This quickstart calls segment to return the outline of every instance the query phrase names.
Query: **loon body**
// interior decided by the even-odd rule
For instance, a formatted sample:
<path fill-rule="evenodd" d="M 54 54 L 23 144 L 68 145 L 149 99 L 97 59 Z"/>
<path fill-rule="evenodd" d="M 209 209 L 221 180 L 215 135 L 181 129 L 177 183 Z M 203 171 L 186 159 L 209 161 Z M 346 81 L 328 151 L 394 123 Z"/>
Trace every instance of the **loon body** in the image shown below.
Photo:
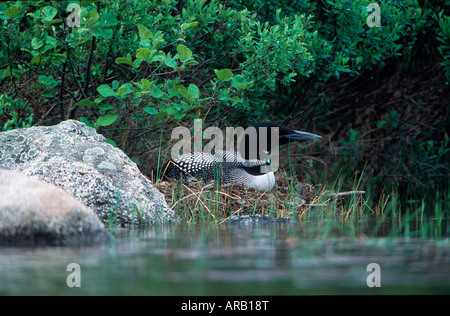
<path fill-rule="evenodd" d="M 311 133 L 296 131 L 277 123 L 258 123 L 253 126 L 256 128 L 256 135 L 258 139 L 256 142 L 257 153 L 256 158 L 250 155 L 250 146 L 252 146 L 252 142 L 246 134 L 241 143 L 240 152 L 228 151 L 215 151 L 214 155 L 207 152 L 196 152 L 184 154 L 168 162 L 163 169 L 165 173 L 165 178 L 178 178 L 183 177 L 189 179 L 201 179 L 206 182 L 213 180 L 223 183 L 238 183 L 259 191 L 270 191 L 275 185 L 275 177 L 273 171 L 264 172 L 264 167 L 269 167 L 272 162 L 261 159 L 259 144 L 261 130 L 268 134 L 266 134 L 267 145 L 262 152 L 269 152 L 274 148 L 271 148 L 272 140 L 271 128 L 275 128 L 278 138 L 278 145 L 288 144 L 291 141 L 305 141 L 322 137 Z"/>

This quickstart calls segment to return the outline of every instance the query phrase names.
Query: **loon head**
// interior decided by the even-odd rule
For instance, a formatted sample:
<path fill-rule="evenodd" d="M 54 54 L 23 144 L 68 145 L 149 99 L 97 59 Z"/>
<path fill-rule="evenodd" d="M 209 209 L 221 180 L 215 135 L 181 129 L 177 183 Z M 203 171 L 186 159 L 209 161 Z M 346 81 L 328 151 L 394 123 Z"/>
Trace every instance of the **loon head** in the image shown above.
<path fill-rule="evenodd" d="M 313 140 L 318 138 L 322 138 L 321 136 L 311 133 L 295 130 L 278 123 L 270 122 L 260 122 L 247 129 L 240 146 L 240 154 L 246 159 L 251 159 L 252 157 L 250 150 L 253 142 L 256 147 L 256 156 L 252 158 L 260 159 L 261 150 L 269 152 L 273 149 L 273 141 L 272 136 L 277 137 L 278 134 L 278 145 L 283 145 L 291 142 Z M 260 149 L 261 140 L 262 136 L 265 141 L 265 147 Z M 253 128 L 253 135 L 256 135 L 256 139 L 251 139 L 251 132 Z"/>

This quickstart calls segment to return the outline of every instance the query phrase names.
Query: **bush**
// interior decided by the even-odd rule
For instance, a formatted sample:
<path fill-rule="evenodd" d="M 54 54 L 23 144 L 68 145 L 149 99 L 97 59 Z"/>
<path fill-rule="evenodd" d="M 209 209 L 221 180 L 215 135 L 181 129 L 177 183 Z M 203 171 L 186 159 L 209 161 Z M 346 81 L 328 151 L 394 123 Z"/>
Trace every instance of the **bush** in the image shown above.
<path fill-rule="evenodd" d="M 439 17 L 434 16 L 438 19 L 439 26 L 439 30 L 437 34 L 437 40 L 441 42 L 441 45 L 437 48 L 442 57 L 442 65 L 444 69 L 447 81 L 450 81 L 450 17 L 443 15 L 444 11 L 440 11 Z M 449 82 L 446 83 L 449 84 Z"/>
<path fill-rule="evenodd" d="M 367 94 L 367 86 L 374 85 L 378 74 L 393 65 L 403 70 L 411 66 L 419 48 L 425 47 L 439 56 L 448 81 L 450 71 L 449 56 L 449 21 L 443 0 L 432 4 L 415 0 L 377 1 L 381 8 L 381 27 L 368 27 L 367 1 L 359 0 L 320 1 L 200 0 L 172 1 L 141 0 L 99 1 L 93 0 L 53 2 L 38 0 L 34 1 L 9 1 L 0 3 L 0 70 L 1 92 L 0 122 L 3 130 L 39 124 L 54 124 L 62 120 L 73 118 L 83 121 L 99 130 L 114 144 L 131 156 L 149 160 L 149 165 L 155 165 L 155 150 L 170 137 L 166 131 L 179 124 L 191 126 L 193 118 L 203 117 L 207 123 L 245 125 L 268 118 L 296 122 L 310 130 L 319 129 L 340 147 L 358 143 L 358 147 L 343 153 L 344 158 L 353 157 L 351 153 L 368 151 L 363 142 L 368 131 L 382 127 L 386 117 L 393 109 L 358 108 L 360 97 L 347 102 L 349 97 L 355 95 L 355 86 Z M 411 148 L 422 148 L 431 139 L 420 140 Z M 407 135 L 394 128 L 389 130 L 390 136 Z M 367 124 L 356 124 L 355 116 L 367 118 Z M 72 27 L 76 16 L 80 16 L 80 27 Z M 79 8 L 68 10 L 69 3 L 79 3 Z M 360 160 L 354 164 L 364 165 L 367 160 Z M 440 148 L 441 143 L 435 143 L 433 148 Z M 446 158 L 440 155 L 439 165 Z M 384 98 L 383 91 L 376 95 Z"/>
<path fill-rule="evenodd" d="M 181 4 L 175 1 L 158 2 L 154 1 L 144 2 L 135 0 L 108 2 L 84 1 L 80 7 L 81 27 L 66 27 L 68 0 L 55 8 L 45 1 L 3 3 L 0 7 L 4 40 L 1 49 L 1 80 L 10 82 L 26 80 L 29 87 L 40 94 L 35 102 L 51 105 L 59 102 L 60 119 L 76 117 L 78 111 L 97 128 L 115 123 L 128 126 L 125 122 L 144 128 L 150 126 L 144 122 L 171 118 L 178 120 L 198 109 L 214 108 L 217 113 L 232 107 L 243 110 L 271 111 L 267 103 L 280 84 L 287 87 L 296 81 L 313 76 L 315 81 L 323 82 L 342 73 L 358 74 L 358 70 L 399 54 L 405 43 L 413 44 L 415 33 L 412 26 L 420 27 L 423 16 L 415 1 L 405 4 L 399 0 L 393 5 L 384 5 L 382 20 L 386 25 L 383 29 L 367 27 L 365 1 L 328 1 L 317 9 L 321 21 L 315 21 L 313 15 L 300 14 L 310 6 L 307 1 L 296 2 L 293 6 L 283 2 L 282 9 L 275 10 L 275 1 L 262 6 L 256 1 L 248 1 L 248 9 L 241 4 L 239 9 L 228 7 L 216 1 L 191 0 Z M 255 9 L 264 19 L 248 10 Z"/>

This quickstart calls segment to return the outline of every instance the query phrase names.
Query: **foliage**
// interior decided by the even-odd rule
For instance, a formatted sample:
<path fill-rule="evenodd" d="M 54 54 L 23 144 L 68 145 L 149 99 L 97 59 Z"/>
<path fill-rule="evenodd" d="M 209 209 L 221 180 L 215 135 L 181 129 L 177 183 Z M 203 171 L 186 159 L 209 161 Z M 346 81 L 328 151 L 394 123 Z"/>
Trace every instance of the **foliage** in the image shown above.
<path fill-rule="evenodd" d="M 441 45 L 437 48 L 443 59 L 442 64 L 443 68 L 444 68 L 447 81 L 450 81 L 450 17 L 443 15 L 444 11 L 440 11 L 438 19 L 439 27 L 439 31 L 437 34 L 437 40 L 441 42 Z M 449 84 L 449 82 L 446 83 Z"/>
<path fill-rule="evenodd" d="M 17 128 L 24 128 L 32 126 L 33 120 L 33 115 L 30 109 L 26 103 L 24 103 L 19 99 L 12 99 L 5 94 L 0 96 L 0 117 L 6 117 L 5 123 L 0 126 L 0 131 L 5 131 Z"/>
<path fill-rule="evenodd" d="M 399 72 L 413 67 L 416 58 L 422 62 L 421 49 L 432 52 L 432 60 L 438 60 L 448 83 L 450 72 L 450 24 L 444 1 L 438 1 L 433 4 L 417 0 L 377 1 L 381 8 L 381 27 L 368 27 L 367 1 L 359 0 L 316 1 L 254 0 L 185 0 L 53 1 L 33 0 L 0 2 L 0 125 L 3 130 L 30 126 L 34 124 L 53 124 L 66 119 L 78 119 L 95 128 L 128 154 L 155 166 L 155 148 L 159 147 L 161 135 L 166 145 L 170 135 L 166 132 L 176 125 L 192 125 L 193 118 L 201 117 L 210 124 L 248 125 L 255 121 L 270 119 L 296 122 L 309 130 L 318 129 L 338 148 L 342 148 L 340 162 L 328 161 L 330 169 L 340 170 L 343 163 L 361 169 L 368 162 L 368 170 L 374 170 L 381 182 L 385 181 L 391 166 L 378 156 L 374 156 L 365 138 L 369 134 L 379 136 L 379 144 L 388 144 L 392 138 L 396 141 L 392 154 L 401 159 L 396 171 L 418 162 L 422 167 L 415 169 L 427 175 L 434 171 L 440 182 L 448 170 L 448 135 L 444 139 L 443 118 L 429 121 L 435 132 L 417 136 L 405 121 L 406 114 L 402 107 L 390 108 L 384 92 L 377 92 L 378 75 L 395 64 Z M 360 103 L 368 92 L 370 86 L 384 103 L 377 106 Z M 418 112 L 433 113 L 426 110 L 425 96 L 420 96 Z M 328 153 L 333 147 L 324 143 L 322 151 Z M 434 107 L 443 106 L 441 99 L 433 101 Z M 144 172 L 150 173 L 150 168 L 142 165 Z M 79 16 L 80 27 L 73 26 Z M 438 95 L 445 95 L 445 89 L 440 89 Z"/>
<path fill-rule="evenodd" d="M 81 27 L 67 27 L 64 22 L 69 19 L 67 9 L 68 1 L 58 4 L 46 1 L 22 2 L 11 2 L 0 5 L 4 39 L 1 49 L 3 80 L 17 81 L 32 76 L 35 81 L 30 87 L 40 92 L 40 101 L 49 102 L 60 92 L 61 116 L 73 118 L 81 106 L 87 121 L 92 121 L 96 127 L 104 126 L 97 121 L 99 117 L 113 113 L 120 124 L 133 118 L 145 127 L 143 120 L 167 119 L 171 117 L 177 120 L 198 109 L 218 104 L 218 112 L 230 106 L 245 110 L 255 109 L 267 110 L 267 96 L 277 90 L 278 84 L 289 85 L 300 78 L 307 78 L 314 74 L 317 80 L 324 81 L 334 76 L 338 78 L 342 72 L 357 74 L 361 67 L 368 66 L 388 57 L 399 55 L 404 42 L 413 43 L 415 33 L 411 26 L 420 27 L 423 17 L 414 0 L 407 4 L 384 5 L 383 20 L 389 21 L 384 29 L 367 27 L 365 1 L 327 1 L 318 11 L 324 16 L 319 25 L 311 15 L 300 14 L 309 7 L 307 0 L 292 5 L 282 2 L 282 9 L 276 9 L 276 2 L 269 2 L 257 12 L 266 18 L 265 22 L 249 9 L 260 7 L 256 1 L 249 1 L 247 9 L 240 5 L 240 10 L 228 7 L 216 1 L 190 0 L 183 7 L 175 1 L 158 2 L 133 0 L 104 3 L 96 1 L 82 1 L 80 9 Z M 76 107 L 69 108 L 64 93 L 68 93 Z M 215 75 L 227 71 L 227 78 Z"/>

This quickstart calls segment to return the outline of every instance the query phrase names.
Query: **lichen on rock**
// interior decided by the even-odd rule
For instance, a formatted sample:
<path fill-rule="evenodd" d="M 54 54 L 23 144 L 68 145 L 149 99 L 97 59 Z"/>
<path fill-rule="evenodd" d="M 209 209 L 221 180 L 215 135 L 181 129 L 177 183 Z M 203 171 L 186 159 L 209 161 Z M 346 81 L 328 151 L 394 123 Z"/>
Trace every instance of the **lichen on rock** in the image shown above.
<path fill-rule="evenodd" d="M 120 150 L 105 142 L 105 138 L 92 128 L 81 122 L 73 120 L 68 120 L 54 126 L 19 129 L 0 133 L 0 168 L 18 171 L 26 175 L 33 176 L 59 187 L 94 210 L 101 220 L 108 225 L 113 218 L 116 225 L 121 225 L 175 221 L 175 214 L 168 206 L 163 196 L 139 170 L 136 164 Z"/>

